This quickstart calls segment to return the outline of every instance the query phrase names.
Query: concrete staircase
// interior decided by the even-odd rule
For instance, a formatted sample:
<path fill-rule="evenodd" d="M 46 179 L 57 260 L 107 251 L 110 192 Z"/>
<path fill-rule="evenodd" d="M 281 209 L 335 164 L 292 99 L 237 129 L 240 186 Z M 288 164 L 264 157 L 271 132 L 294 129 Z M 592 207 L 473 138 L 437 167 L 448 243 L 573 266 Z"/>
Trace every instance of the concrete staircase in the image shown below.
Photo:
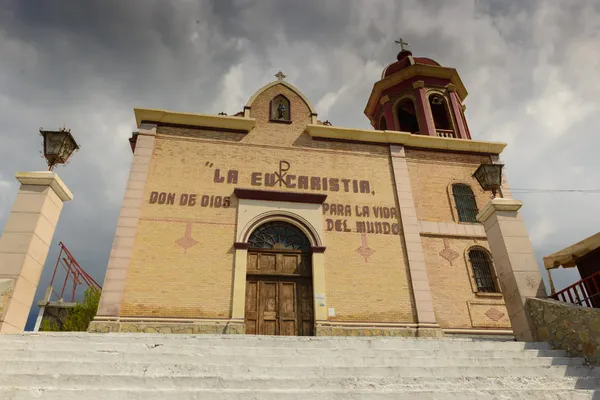
<path fill-rule="evenodd" d="M 17 335 L 0 335 L 0 400 L 42 399 L 47 400 L 95 399 L 126 400 L 254 400 L 439 399 L 600 399 L 600 369 L 587 366 L 582 359 L 568 357 L 564 352 L 552 350 L 543 343 L 528 344 L 510 341 L 493 341 L 468 338 L 435 340 L 376 337 L 363 338 L 351 337 L 322 338 L 139 334 L 32 333 Z"/>

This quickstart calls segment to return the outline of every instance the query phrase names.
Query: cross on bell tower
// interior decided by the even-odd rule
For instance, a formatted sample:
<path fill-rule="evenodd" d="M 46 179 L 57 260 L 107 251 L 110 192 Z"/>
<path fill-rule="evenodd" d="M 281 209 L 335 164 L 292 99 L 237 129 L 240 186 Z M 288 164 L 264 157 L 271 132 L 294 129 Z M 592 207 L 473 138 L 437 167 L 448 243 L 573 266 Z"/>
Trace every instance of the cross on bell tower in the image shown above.
<path fill-rule="evenodd" d="M 402 50 L 407 50 L 408 47 L 410 47 L 410 44 L 404 41 L 403 38 L 399 38 L 401 39 L 395 41 L 395 43 L 400 45 Z"/>

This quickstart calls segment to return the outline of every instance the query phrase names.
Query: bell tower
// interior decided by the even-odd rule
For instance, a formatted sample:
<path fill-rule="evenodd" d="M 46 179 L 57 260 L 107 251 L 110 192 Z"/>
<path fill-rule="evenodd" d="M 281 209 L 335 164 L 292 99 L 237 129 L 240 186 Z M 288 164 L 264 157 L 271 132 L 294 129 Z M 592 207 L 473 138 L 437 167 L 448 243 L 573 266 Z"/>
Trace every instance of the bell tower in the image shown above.
<path fill-rule="evenodd" d="M 409 45 L 401 39 L 397 42 L 402 47 L 397 56 L 397 61 L 389 65 L 384 69 L 380 80 L 375 83 L 364 112 L 375 129 L 409 132 L 413 134 L 470 140 L 471 137 L 465 117 L 463 102 L 468 94 L 455 68 L 443 67 L 437 62 L 429 58 L 413 56 L 405 47 Z"/>

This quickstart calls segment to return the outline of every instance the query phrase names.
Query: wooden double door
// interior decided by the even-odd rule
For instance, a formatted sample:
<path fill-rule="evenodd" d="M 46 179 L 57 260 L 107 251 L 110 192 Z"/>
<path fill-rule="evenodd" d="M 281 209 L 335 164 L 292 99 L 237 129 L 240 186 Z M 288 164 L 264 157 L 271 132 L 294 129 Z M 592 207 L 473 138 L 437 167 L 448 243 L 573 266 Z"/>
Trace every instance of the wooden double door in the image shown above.
<path fill-rule="evenodd" d="M 268 335 L 310 336 L 314 334 L 313 301 L 313 295 L 310 259 L 310 255 L 294 252 L 263 251 L 259 252 L 250 251 L 248 257 L 246 293 L 245 321 L 247 334 Z"/>

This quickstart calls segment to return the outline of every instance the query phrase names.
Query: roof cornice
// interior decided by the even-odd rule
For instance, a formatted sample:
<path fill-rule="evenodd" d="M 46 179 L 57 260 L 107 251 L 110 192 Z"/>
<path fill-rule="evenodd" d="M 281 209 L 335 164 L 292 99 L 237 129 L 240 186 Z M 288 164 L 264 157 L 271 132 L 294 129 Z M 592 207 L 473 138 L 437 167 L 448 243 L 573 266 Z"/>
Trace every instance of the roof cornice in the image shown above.
<path fill-rule="evenodd" d="M 256 121 L 252 118 L 201 114 L 178 112 L 156 109 L 152 109 L 134 108 L 134 112 L 138 128 L 142 122 L 150 122 L 158 124 L 167 124 L 215 128 L 227 130 L 242 131 L 249 132 L 255 125 Z"/>
<path fill-rule="evenodd" d="M 397 144 L 413 148 L 419 148 L 435 150 L 440 150 L 499 155 L 507 145 L 505 143 L 482 141 L 448 138 L 419 135 L 412 134 L 407 132 L 384 130 L 370 130 L 346 128 L 322 125 L 308 124 L 306 130 L 312 138 L 368 143 Z"/>

